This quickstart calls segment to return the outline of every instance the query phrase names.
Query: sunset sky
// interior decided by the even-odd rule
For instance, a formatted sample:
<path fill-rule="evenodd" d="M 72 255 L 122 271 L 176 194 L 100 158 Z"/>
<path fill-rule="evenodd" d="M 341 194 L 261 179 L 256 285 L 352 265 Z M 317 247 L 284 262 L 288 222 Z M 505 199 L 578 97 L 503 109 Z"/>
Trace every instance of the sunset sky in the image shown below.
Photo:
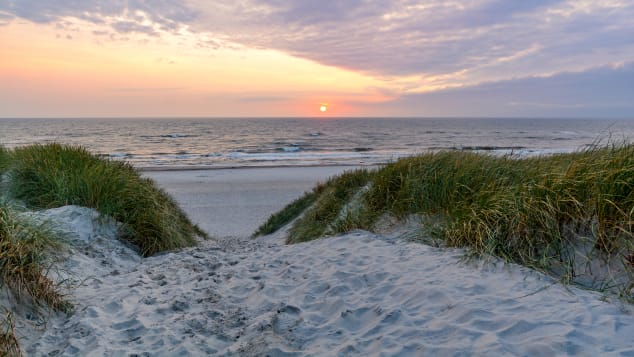
<path fill-rule="evenodd" d="M 406 0 L 301 0 L 293 1 L 271 0 L 120 0 L 0 0 L 0 117 L 89 117 L 188 116 L 220 117 L 235 116 L 411 116 L 634 117 L 634 0 L 511 1 L 503 0 L 410 1 Z"/>

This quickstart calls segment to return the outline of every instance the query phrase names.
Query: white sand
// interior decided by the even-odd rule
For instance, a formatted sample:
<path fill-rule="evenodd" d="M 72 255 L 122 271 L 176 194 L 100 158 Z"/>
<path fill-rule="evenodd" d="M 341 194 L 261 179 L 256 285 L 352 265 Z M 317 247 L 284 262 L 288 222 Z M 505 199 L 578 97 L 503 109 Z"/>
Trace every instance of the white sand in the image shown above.
<path fill-rule="evenodd" d="M 155 355 L 322 356 L 518 355 L 544 356 L 553 355 L 611 355 L 634 356 L 634 318 L 631 307 L 608 301 L 598 293 L 562 286 L 550 278 L 522 267 L 495 262 L 484 265 L 462 261 L 463 251 L 439 249 L 360 231 L 345 235 L 292 246 L 281 245 L 281 235 L 256 240 L 228 238 L 205 242 L 200 247 L 140 260 L 112 238 L 112 225 L 105 228 L 96 223 L 91 210 L 75 207 L 65 207 L 45 214 L 78 233 L 73 235 L 75 255 L 65 265 L 77 279 L 95 276 L 74 291 L 73 299 L 77 311 L 70 317 L 52 315 L 46 328 L 21 340 L 27 355 Z M 246 200 L 224 202 L 228 206 L 236 207 L 235 216 L 249 211 L 236 202 L 252 203 Z M 188 197 L 186 192 L 178 191 L 176 196 L 189 212 L 196 211 L 183 197 Z M 239 233 L 224 227 L 223 236 L 243 235 L 246 229 L 239 227 Z M 266 195 L 266 189 L 255 184 L 248 192 Z M 196 200 L 195 205 L 214 211 L 210 205 Z M 220 189 L 222 197 L 235 197 Z M 245 222 L 251 228 L 261 223 Z M 258 212 L 263 218 L 272 212 Z M 192 192 L 205 189 L 191 187 Z"/>

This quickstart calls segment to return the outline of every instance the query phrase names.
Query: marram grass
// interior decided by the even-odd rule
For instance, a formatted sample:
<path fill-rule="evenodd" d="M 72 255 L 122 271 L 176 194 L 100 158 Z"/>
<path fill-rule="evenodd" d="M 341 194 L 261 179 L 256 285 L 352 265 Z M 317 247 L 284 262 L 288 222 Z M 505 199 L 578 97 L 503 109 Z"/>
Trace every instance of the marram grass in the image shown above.
<path fill-rule="evenodd" d="M 29 208 L 44 209 L 68 205 L 78 205 L 92 208 L 123 223 L 122 238 L 139 248 L 141 255 L 149 256 L 159 252 L 195 245 L 195 236 L 206 236 L 206 234 L 193 224 L 170 196 L 149 179 L 141 177 L 137 171 L 129 164 L 100 158 L 81 147 L 56 144 L 21 147 L 3 155 L 9 157 L 5 169 L 9 176 L 8 187 L 11 197 L 23 201 Z"/>
<path fill-rule="evenodd" d="M 321 185 L 312 191 L 306 193 L 289 204 L 282 210 L 272 215 L 265 223 L 260 226 L 252 236 L 253 237 L 270 234 L 277 231 L 289 222 L 296 218 L 314 203 L 319 193 Z"/>
<path fill-rule="evenodd" d="M 0 356 L 13 357 L 21 356 L 21 352 L 17 338 L 15 334 L 15 326 L 13 320 L 13 315 L 11 312 L 7 312 L 4 316 L 0 316 Z"/>
<path fill-rule="evenodd" d="M 2 292 L 15 299 L 17 304 L 32 304 L 48 306 L 54 310 L 67 312 L 71 310 L 72 306 L 59 291 L 58 287 L 45 273 L 51 261 L 51 257 L 56 255 L 59 245 L 57 238 L 54 232 L 40 225 L 35 224 L 22 216 L 16 214 L 8 205 L 0 201 L 0 286 Z M 12 311 L 6 306 L 2 306 L 4 315 L 0 317 L 0 356 L 20 356 L 21 352 L 16 334 Z"/>
<path fill-rule="evenodd" d="M 507 260 L 542 269 L 564 264 L 569 260 L 568 249 L 578 239 L 590 237 L 595 243 L 595 250 L 626 265 L 634 262 L 634 144 L 596 146 L 576 153 L 528 158 L 503 157 L 460 151 L 430 153 L 398 160 L 375 171 L 348 173 L 341 177 L 330 180 L 315 198 L 315 203 L 292 225 L 289 242 L 300 242 L 331 234 L 358 228 L 372 230 L 382 216 L 389 215 L 401 218 L 414 214 L 437 218 L 431 233 L 449 246 L 470 247 L 475 253 L 496 255 Z M 341 210 L 355 193 L 361 194 L 356 212 L 345 217 L 345 224 L 337 224 L 341 219 Z M 634 285 L 633 279 L 625 288 L 629 291 Z"/>
<path fill-rule="evenodd" d="M 2 175 L 6 169 L 9 163 L 9 150 L 2 146 L 0 146 L 0 175 Z"/>
<path fill-rule="evenodd" d="M 347 172 L 315 187 L 312 191 L 294 201 L 279 212 L 273 215 L 255 232 L 253 236 L 272 233 L 293 220 L 303 212 L 306 213 L 292 227 L 289 233 L 288 243 L 296 243 L 311 240 L 319 237 L 332 230 L 331 223 L 336 222 L 340 211 L 359 189 L 367 184 L 370 174 L 367 170 L 360 169 Z"/>
<path fill-rule="evenodd" d="M 57 310 L 66 311 L 70 310 L 70 305 L 57 290 L 57 286 L 44 273 L 47 268 L 51 258 L 59 248 L 59 240 L 55 233 L 41 225 L 37 225 L 26 218 L 19 216 L 6 204 L 0 202 L 0 282 L 9 289 L 18 300 L 25 297 L 32 299 L 35 303 L 47 305 Z"/>

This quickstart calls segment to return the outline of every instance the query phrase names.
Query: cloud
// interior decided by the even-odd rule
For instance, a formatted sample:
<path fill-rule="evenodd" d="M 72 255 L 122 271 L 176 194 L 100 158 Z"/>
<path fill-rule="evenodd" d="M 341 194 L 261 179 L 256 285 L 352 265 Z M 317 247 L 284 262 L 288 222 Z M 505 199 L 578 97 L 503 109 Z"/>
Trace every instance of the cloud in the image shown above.
<path fill-rule="evenodd" d="M 148 29 L 147 21 L 159 29 L 166 31 L 175 30 L 196 18 L 197 13 L 179 0 L 115 0 L 111 1 L 95 0 L 0 0 L 0 11 L 38 23 L 51 23 L 59 21 L 66 17 L 73 17 L 99 24 L 107 24 L 114 18 L 119 19 L 112 23 L 113 28 L 121 32 L 136 31 L 153 34 Z"/>
<path fill-rule="evenodd" d="M 594 68 L 634 60 L 634 22 L 634 2 L 618 0 L 546 0 L 524 1 L 488 0 L 422 1 L 406 0 L 294 1 L 272 0 L 245 0 L 230 2 L 187 0 L 187 5 L 198 11 L 198 16 L 187 24 L 193 33 L 206 33 L 247 47 L 273 49 L 323 64 L 355 71 L 398 84 L 401 94 L 461 86 L 475 86 L 486 81 L 502 81 L 528 77 L 548 76 L 569 71 L 581 72 Z"/>
<path fill-rule="evenodd" d="M 9 24 L 13 18 L 13 17 L 5 15 L 4 16 L 1 12 L 0 15 L 0 26 L 5 26 Z"/>
<path fill-rule="evenodd" d="M 615 117 L 623 117 L 634 118 L 634 61 L 617 67 L 599 67 L 587 71 L 564 73 L 548 77 L 533 77 L 486 83 L 463 88 L 457 88 L 427 93 L 405 95 L 387 105 L 378 106 L 372 110 L 389 112 L 400 111 L 412 116 L 455 116 L 462 117 L 485 116 L 562 117 L 590 117 L 594 118 Z"/>
<path fill-rule="evenodd" d="M 135 32 L 140 33 L 144 33 L 151 36 L 157 36 L 158 34 L 153 26 L 147 25 L 143 25 L 133 21 L 117 21 L 111 25 L 113 29 L 120 33 L 130 33 Z"/>
<path fill-rule="evenodd" d="M 273 49 L 323 64 L 347 69 L 383 79 L 408 78 L 403 93 L 428 87 L 442 88 L 477 84 L 486 81 L 498 81 L 524 77 L 550 75 L 567 71 L 577 71 L 634 60 L 634 3 L 627 0 L 545 0 L 523 1 L 493 0 L 324 0 L 320 1 L 252 0 L 229 1 L 207 0 L 0 0 L 0 13 L 49 24 L 70 16 L 107 25 L 120 34 L 141 33 L 154 36 L 163 31 L 175 31 L 186 27 L 191 34 L 199 37 L 199 47 L 211 49 L 235 44 L 252 48 Z"/>

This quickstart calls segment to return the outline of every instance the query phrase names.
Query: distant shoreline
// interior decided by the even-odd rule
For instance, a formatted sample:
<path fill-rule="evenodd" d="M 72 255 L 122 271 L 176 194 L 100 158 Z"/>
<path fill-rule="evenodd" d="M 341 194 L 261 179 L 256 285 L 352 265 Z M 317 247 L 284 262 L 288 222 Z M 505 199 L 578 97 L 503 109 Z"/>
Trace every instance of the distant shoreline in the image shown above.
<path fill-rule="evenodd" d="M 242 166 L 238 165 L 222 166 L 167 166 L 163 167 L 159 166 L 139 166 L 135 168 L 141 172 L 160 172 L 197 171 L 235 170 L 254 169 L 273 169 L 314 168 L 341 167 L 359 168 L 360 167 L 368 168 L 377 167 L 387 164 L 387 162 L 383 163 L 371 163 L 365 164 L 343 163 L 339 164 L 335 163 L 329 164 L 304 164 L 292 165 L 294 164 L 284 165 Z"/>

